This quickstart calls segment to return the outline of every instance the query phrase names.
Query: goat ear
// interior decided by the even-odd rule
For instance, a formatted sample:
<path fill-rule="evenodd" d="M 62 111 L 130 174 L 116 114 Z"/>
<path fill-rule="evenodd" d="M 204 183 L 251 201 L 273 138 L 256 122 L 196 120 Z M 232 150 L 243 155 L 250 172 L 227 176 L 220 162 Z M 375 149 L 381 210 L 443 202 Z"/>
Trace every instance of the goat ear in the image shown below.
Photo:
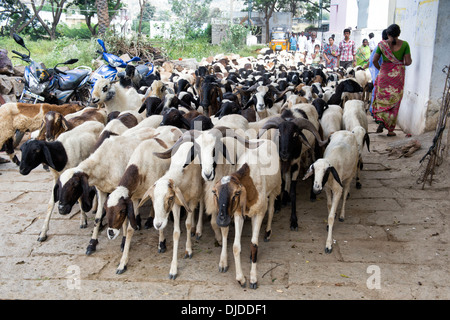
<path fill-rule="evenodd" d="M 161 102 L 156 108 L 153 114 L 161 114 L 161 112 L 164 106 L 164 100 L 161 101 Z"/>
<path fill-rule="evenodd" d="M 330 167 L 332 166 L 328 167 L 325 171 L 324 175 L 322 179 L 322 187 L 324 187 L 328 180 L 330 172 L 332 167 Z"/>
<path fill-rule="evenodd" d="M 370 138 L 368 133 L 366 133 L 364 137 L 364 142 L 366 143 L 368 151 L 370 152 Z"/>
<path fill-rule="evenodd" d="M 339 184 L 342 188 L 343 186 L 340 179 L 338 174 L 336 170 L 333 166 L 332 166 L 327 169 L 328 174 L 327 174 L 328 176 L 329 172 L 331 172 L 334 178 Z"/>
<path fill-rule="evenodd" d="M 249 175 L 250 173 L 250 168 L 247 163 L 244 163 L 241 167 L 236 173 L 236 174 L 239 179 L 240 180 Z"/>
<path fill-rule="evenodd" d="M 191 163 L 194 159 L 197 154 L 197 152 L 195 146 L 196 145 L 193 145 L 190 150 L 190 151 L 187 156 L 185 163 L 183 165 L 183 169 Z"/>
<path fill-rule="evenodd" d="M 43 147 L 42 151 L 43 151 L 46 163 L 52 168 L 56 170 L 55 166 L 53 162 L 51 154 L 48 147 L 44 143 Z"/>
<path fill-rule="evenodd" d="M 155 187 L 155 185 L 152 185 L 145 193 L 142 198 L 138 205 L 138 207 L 140 207 L 144 204 L 150 199 L 152 199 L 153 192 Z"/>
<path fill-rule="evenodd" d="M 93 188 L 95 193 L 95 188 L 89 186 L 88 180 L 87 176 L 83 174 L 81 178 L 82 193 L 81 200 L 81 204 L 82 210 L 85 212 L 89 212 L 92 208 L 93 192 Z"/>
<path fill-rule="evenodd" d="M 138 109 L 138 113 L 142 113 L 145 109 L 146 111 L 146 103 L 143 103 L 139 110 Z"/>
<path fill-rule="evenodd" d="M 177 198 L 185 208 L 188 213 L 192 213 L 192 211 L 186 201 L 181 191 L 177 186 L 173 186 L 173 189 Z"/>
<path fill-rule="evenodd" d="M 178 99 L 178 101 L 179 105 L 180 105 L 188 109 L 189 110 L 193 110 L 193 107 L 192 109 L 191 105 L 180 99 Z"/>
<path fill-rule="evenodd" d="M 315 165 L 311 164 L 306 173 L 304 177 L 303 176 L 303 180 L 306 180 L 307 179 L 314 174 L 314 166 Z"/>
<path fill-rule="evenodd" d="M 62 126 L 65 131 L 68 131 L 69 129 L 69 124 L 67 120 L 63 117 L 61 119 Z"/>
<path fill-rule="evenodd" d="M 312 149 L 312 147 L 308 141 L 306 137 L 300 129 L 299 131 L 299 137 L 302 143 L 306 145 L 307 146 Z"/>
<path fill-rule="evenodd" d="M 138 230 L 138 228 L 134 211 L 133 201 L 129 200 L 127 202 L 127 215 L 129 222 L 131 226 L 134 230 Z"/>
<path fill-rule="evenodd" d="M 256 104 L 256 100 L 255 102 L 256 99 L 254 95 L 245 105 L 243 108 L 244 109 L 246 109 L 250 107 L 251 106 Z"/>

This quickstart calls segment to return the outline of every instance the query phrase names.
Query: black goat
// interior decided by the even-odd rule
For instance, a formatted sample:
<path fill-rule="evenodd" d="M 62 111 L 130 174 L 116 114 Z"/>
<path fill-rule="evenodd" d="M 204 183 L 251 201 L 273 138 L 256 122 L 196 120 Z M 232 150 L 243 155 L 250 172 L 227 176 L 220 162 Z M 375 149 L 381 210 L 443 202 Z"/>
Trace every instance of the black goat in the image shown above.
<path fill-rule="evenodd" d="M 328 108 L 328 104 L 321 98 L 316 98 L 312 103 L 312 104 L 316 109 L 318 113 L 319 117 L 319 119 L 321 119 L 324 111 Z"/>
<path fill-rule="evenodd" d="M 210 117 L 203 115 L 198 115 L 190 121 L 190 130 L 194 130 L 205 131 L 213 128 L 214 126 Z"/>
<path fill-rule="evenodd" d="M 216 81 L 216 78 L 213 76 L 206 76 L 202 83 L 200 93 L 200 101 L 199 105 L 203 108 L 203 113 L 209 116 L 213 115 L 219 110 L 220 106 L 220 101 L 222 101 L 222 92 L 219 85 Z"/>
<path fill-rule="evenodd" d="M 321 146 L 325 145 L 328 142 L 322 141 L 318 131 L 310 121 L 304 118 L 307 114 L 299 112 L 304 116 L 294 116 L 291 110 L 285 110 L 280 116 L 272 118 L 265 123 L 257 137 L 260 137 L 266 130 L 274 128 L 278 129 L 279 137 L 279 152 L 281 164 L 281 171 L 284 183 L 283 202 L 287 202 L 286 199 L 290 199 L 291 205 L 291 209 L 290 226 L 291 230 L 298 230 L 298 221 L 296 211 L 296 189 L 297 179 L 299 175 L 303 143 L 311 148 L 310 144 L 301 130 L 306 130 L 310 131 Z"/>
<path fill-rule="evenodd" d="M 359 83 L 352 79 L 347 79 L 340 82 L 339 82 L 335 90 L 335 92 L 330 98 L 328 101 L 329 106 L 333 104 L 337 105 L 341 105 L 342 99 L 342 95 L 344 92 L 355 93 L 359 92 L 363 93 L 363 89 Z"/>
<path fill-rule="evenodd" d="M 166 110 L 163 112 L 163 118 L 160 124 L 160 126 L 165 126 L 169 125 L 177 127 L 177 128 L 189 130 L 190 128 L 190 122 L 184 117 L 185 113 L 182 111 L 175 108 L 171 108 Z"/>
<path fill-rule="evenodd" d="M 147 98 L 146 99 L 139 110 L 137 111 L 140 113 L 142 113 L 145 109 L 146 111 L 146 116 L 148 117 L 155 114 L 159 114 L 158 109 L 162 101 L 159 97 L 153 96 L 151 96 Z"/>

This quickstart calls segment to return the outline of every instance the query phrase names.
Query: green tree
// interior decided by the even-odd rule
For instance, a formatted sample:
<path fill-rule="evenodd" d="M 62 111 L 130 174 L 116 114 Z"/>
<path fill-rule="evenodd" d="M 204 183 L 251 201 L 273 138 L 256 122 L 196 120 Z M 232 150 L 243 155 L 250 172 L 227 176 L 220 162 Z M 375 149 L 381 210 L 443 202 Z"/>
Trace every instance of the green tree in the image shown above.
<path fill-rule="evenodd" d="M 168 0 L 171 7 L 172 12 L 179 18 L 178 22 L 181 29 L 180 32 L 185 35 L 189 33 L 189 31 L 194 30 L 198 30 L 203 24 L 208 22 L 209 14 L 209 7 L 212 0 Z"/>
<path fill-rule="evenodd" d="M 32 35 L 37 36 L 39 27 L 39 24 L 34 13 L 30 12 L 32 11 L 20 1 L 14 0 L 2 0 L 2 4 L 0 7 L 0 25 L 1 23 L 0 35 L 4 36 L 8 35 L 12 37 L 13 33 L 24 33 Z"/>
<path fill-rule="evenodd" d="M 300 11 L 306 12 L 303 16 L 308 19 L 317 20 L 320 10 L 320 2 L 308 0 L 245 0 L 244 4 L 248 6 L 249 1 L 251 1 L 253 11 L 259 12 L 263 14 L 263 20 L 265 24 L 266 36 L 265 43 L 269 42 L 270 29 L 269 22 L 270 18 L 273 16 L 274 12 L 291 12 L 292 16 L 297 16 Z M 330 6 L 330 0 L 322 0 L 322 9 L 328 11 Z"/>
<path fill-rule="evenodd" d="M 263 13 L 263 20 L 265 25 L 266 37 L 265 41 L 267 44 L 270 40 L 269 38 L 270 32 L 270 30 L 269 21 L 275 11 L 277 11 L 276 9 L 279 4 L 279 0 L 252 0 L 252 7 L 253 11 L 255 11 Z M 248 0 L 247 0 L 243 3 L 247 5 L 248 5 Z"/>
<path fill-rule="evenodd" d="M 50 6 L 52 15 L 52 20 L 49 24 L 40 17 L 39 13 L 42 9 L 44 5 L 45 0 L 41 0 L 37 3 L 36 7 L 36 0 L 31 0 L 31 4 L 34 14 L 36 18 L 40 23 L 50 37 L 51 41 L 56 39 L 56 30 L 60 20 L 62 14 L 67 4 L 67 0 L 48 0 L 48 5 Z"/>
<path fill-rule="evenodd" d="M 97 13 L 97 0 L 73 0 L 68 7 L 76 7 L 80 9 L 80 14 L 84 15 L 86 24 L 90 31 L 93 37 L 98 34 L 98 30 L 99 24 L 93 24 L 92 19 Z M 107 0 L 109 25 L 109 23 L 114 17 L 118 11 L 123 5 L 120 0 Z"/>

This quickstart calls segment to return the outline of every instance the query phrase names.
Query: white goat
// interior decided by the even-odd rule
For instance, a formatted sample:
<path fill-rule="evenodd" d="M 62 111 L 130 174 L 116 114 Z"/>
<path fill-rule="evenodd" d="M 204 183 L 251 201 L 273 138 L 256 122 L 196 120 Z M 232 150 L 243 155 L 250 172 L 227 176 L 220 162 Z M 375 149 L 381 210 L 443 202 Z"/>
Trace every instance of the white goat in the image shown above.
<path fill-rule="evenodd" d="M 22 156 L 22 160 L 20 164 L 20 173 L 24 175 L 28 174 L 35 168 L 42 163 L 48 165 L 54 181 L 54 188 L 57 189 L 57 180 L 61 174 L 70 168 L 76 166 L 90 155 L 93 149 L 98 137 L 105 125 L 97 121 L 88 121 L 68 131 L 63 133 L 53 142 L 37 140 L 28 140 L 21 146 Z M 46 217 L 38 241 L 46 241 L 51 215 L 53 211 L 55 203 L 58 199 L 54 190 L 48 202 Z M 80 226 L 84 229 L 87 225 L 87 220 L 85 212 L 90 210 L 89 205 L 85 202 L 80 202 L 82 210 L 81 222 Z M 91 190 L 86 190 L 86 194 L 89 196 Z M 63 214 L 69 214 L 70 212 L 63 212 Z"/>
<path fill-rule="evenodd" d="M 104 104 L 108 114 L 114 111 L 138 110 L 142 106 L 144 99 L 144 95 L 140 94 L 132 87 L 128 88 L 124 88 L 119 82 L 113 81 L 111 82 L 109 79 L 101 78 L 96 81 L 96 82 L 92 91 L 92 102 L 96 104 Z"/>
<path fill-rule="evenodd" d="M 145 194 L 141 202 L 142 203 L 149 198 L 152 198 L 153 207 L 155 216 L 153 222 L 155 229 L 160 230 L 164 229 L 167 225 L 170 212 L 172 211 L 174 219 L 173 242 L 173 254 L 169 274 L 169 279 L 173 279 L 177 278 L 178 262 L 177 256 L 180 233 L 180 210 L 182 205 L 188 213 L 185 223 L 187 236 L 186 245 L 185 258 L 192 258 L 191 228 L 193 224 L 193 213 L 197 206 L 200 205 L 199 219 L 201 219 L 203 208 L 203 180 L 200 173 L 201 168 L 198 162 L 191 162 L 197 156 L 196 151 L 198 148 L 192 141 L 181 145 L 173 156 L 170 163 L 170 167 L 165 174 L 154 183 Z"/>
<path fill-rule="evenodd" d="M 142 130 L 130 136 L 115 136 L 105 140 L 95 152 L 77 166 L 67 170 L 59 177 L 59 200 L 61 206 L 71 207 L 81 195 L 91 186 L 95 186 L 97 190 L 98 200 L 98 205 L 94 225 L 94 230 L 86 254 L 89 255 L 95 251 L 98 243 L 98 237 L 103 209 L 107 194 L 113 192 L 122 177 L 132 153 L 141 142 L 154 136 L 155 129 L 142 128 Z"/>
<path fill-rule="evenodd" d="M 325 253 L 331 253 L 332 249 L 332 231 L 336 213 L 339 202 L 342 196 L 342 207 L 339 220 L 344 222 L 345 214 L 345 206 L 347 197 L 352 179 L 356 176 L 359 155 L 358 154 L 358 145 L 354 134 L 346 130 L 341 130 L 332 134 L 330 138 L 330 142 L 325 150 L 323 158 L 316 160 L 309 168 L 303 179 L 304 180 L 314 174 L 313 190 L 317 195 L 325 188 L 327 198 L 328 218 L 328 234 L 325 249 Z M 332 173 L 333 179 L 328 175 Z"/>
<path fill-rule="evenodd" d="M 356 186 L 359 190 L 362 186 L 360 182 L 360 172 L 363 166 L 363 161 L 362 156 L 364 144 L 366 144 L 369 152 L 370 152 L 370 139 L 368 133 L 368 122 L 366 113 L 363 101 L 357 100 L 350 100 L 345 103 L 344 108 L 342 120 L 343 122 L 343 129 L 353 132 L 355 135 L 358 143 L 359 161 L 357 174 L 356 181 Z"/>
<path fill-rule="evenodd" d="M 331 134 L 335 132 L 343 129 L 342 120 L 343 112 L 342 108 L 338 105 L 329 105 L 327 109 L 323 113 L 322 117 L 319 121 L 321 125 L 323 132 L 323 140 L 327 140 L 331 135 Z"/>
<path fill-rule="evenodd" d="M 109 225 L 107 233 L 109 239 L 115 239 L 118 235 L 122 226 L 125 232 L 126 220 L 130 222 L 126 231 L 126 239 L 122 257 L 116 273 L 121 274 L 126 270 L 128 259 L 129 248 L 134 231 L 138 228 L 135 217 L 138 215 L 138 204 L 140 199 L 142 199 L 145 193 L 168 169 L 170 164 L 170 160 L 160 158 L 148 153 L 150 149 L 155 152 L 162 152 L 169 148 L 175 143 L 182 132 L 178 128 L 167 126 L 156 130 L 153 138 L 146 140 L 139 144 L 132 154 L 125 171 L 116 188 L 108 197 L 106 204 L 106 214 Z M 164 240 L 160 231 L 160 235 L 159 248 Z M 173 130 L 179 132 L 174 134 Z"/>
<path fill-rule="evenodd" d="M 281 193 L 281 181 L 280 163 L 276 144 L 269 140 L 252 140 L 263 144 L 254 149 L 247 149 L 237 162 L 240 169 L 230 175 L 224 176 L 217 182 L 212 190 L 216 211 L 218 211 L 217 224 L 221 227 L 222 235 L 222 248 L 219 265 L 220 272 L 226 272 L 228 268 L 227 255 L 227 239 L 231 217 L 234 217 L 235 233 L 233 248 L 236 270 L 236 279 L 242 287 L 246 285 L 246 279 L 242 271 L 240 255 L 241 251 L 241 238 L 244 219 L 244 215 L 252 218 L 251 257 L 250 288 L 257 289 L 257 263 L 258 241 L 260 230 L 264 216 L 268 211 L 268 221 L 265 233 L 271 232 L 271 223 L 273 218 L 275 198 Z"/>

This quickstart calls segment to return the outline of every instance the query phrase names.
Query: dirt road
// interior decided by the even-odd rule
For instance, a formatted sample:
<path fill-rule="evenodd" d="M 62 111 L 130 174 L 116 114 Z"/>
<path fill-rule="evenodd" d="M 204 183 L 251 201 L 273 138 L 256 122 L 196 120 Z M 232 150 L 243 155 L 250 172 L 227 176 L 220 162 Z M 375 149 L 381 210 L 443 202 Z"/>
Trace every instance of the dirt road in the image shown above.
<path fill-rule="evenodd" d="M 204 234 L 200 240 L 193 239 L 193 259 L 183 259 L 186 233 L 183 220 L 180 242 L 178 276 L 175 281 L 167 279 L 172 255 L 172 223 L 167 227 L 167 252 L 157 253 L 158 232 L 154 229 L 136 231 L 133 239 L 127 271 L 119 276 L 115 272 L 121 256 L 120 245 L 121 239 L 108 240 L 104 230 L 100 236 L 96 252 L 90 256 L 85 255 L 93 224 L 93 214 L 89 214 L 89 227 L 80 230 L 78 206 L 67 217 L 54 212 L 46 242 L 37 242 L 52 187 L 50 174 L 40 167 L 26 176 L 21 176 L 13 163 L 0 164 L 0 201 L 2 210 L 0 228 L 0 299 L 73 299 L 234 300 L 364 299 L 450 299 L 449 264 L 449 212 L 450 207 L 449 178 L 449 158 L 439 167 L 432 186 L 426 186 L 425 191 L 416 181 L 422 172 L 418 162 L 431 144 L 433 132 L 412 138 L 422 142 L 422 147 L 409 158 L 394 158 L 385 151 L 390 143 L 406 141 L 405 134 L 398 129 L 396 138 L 375 133 L 376 126 L 370 118 L 371 152 L 364 152 L 365 165 L 362 174 L 362 189 L 351 188 L 344 222 L 336 221 L 333 232 L 334 246 L 332 254 L 324 254 L 327 214 L 325 193 L 320 194 L 314 203 L 309 201 L 309 180 L 298 183 L 297 209 L 299 220 L 299 231 L 291 231 L 289 227 L 289 206 L 274 216 L 273 233 L 270 242 L 263 242 L 261 235 L 258 256 L 258 289 L 241 288 L 236 281 L 232 245 L 234 234 L 232 227 L 229 236 L 229 270 L 225 273 L 218 272 L 218 262 L 221 248 L 214 245 L 214 236 L 208 221 L 205 221 Z M 250 220 L 244 226 L 242 241 L 243 269 L 248 281 L 250 269 Z"/>

